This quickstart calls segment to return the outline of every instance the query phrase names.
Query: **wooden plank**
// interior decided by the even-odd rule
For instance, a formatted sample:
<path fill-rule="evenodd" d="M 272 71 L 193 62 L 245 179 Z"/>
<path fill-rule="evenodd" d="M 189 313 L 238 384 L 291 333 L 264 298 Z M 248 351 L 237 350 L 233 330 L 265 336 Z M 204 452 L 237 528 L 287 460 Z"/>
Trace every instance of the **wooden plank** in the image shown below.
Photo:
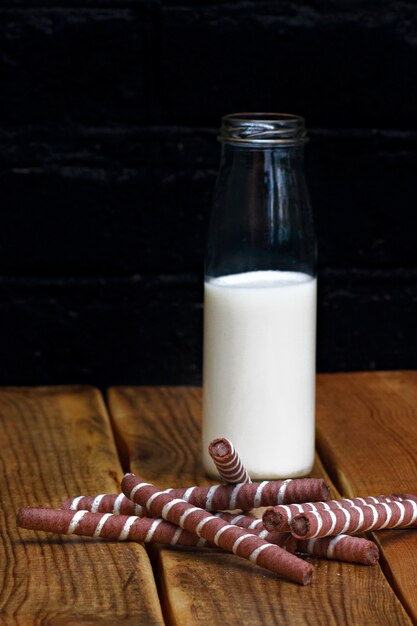
<path fill-rule="evenodd" d="M 224 624 L 302 625 L 381 624 L 410 624 L 409 620 L 378 566 L 370 567 L 312 559 L 317 568 L 312 586 L 302 588 L 272 575 L 231 555 L 213 551 L 161 547 L 156 549 L 154 555 L 159 574 L 165 614 L 170 624 L 181 626 Z M 109 401 L 116 441 L 123 451 L 124 467 L 164 487 L 207 483 L 200 464 L 200 434 L 201 390 L 196 388 L 166 387 L 122 387 L 109 390 Z M 323 471 L 317 461 L 313 475 L 320 476 Z"/>
<path fill-rule="evenodd" d="M 403 372 L 383 372 L 330 375 L 319 376 L 317 394 L 318 445 L 324 463 L 338 487 L 345 496 L 361 496 L 396 492 L 417 494 L 417 371 Z M 398 531 L 380 531 L 372 534 L 383 554 L 383 566 L 386 574 L 413 620 L 417 623 L 417 598 L 416 591 L 417 569 L 417 529 Z"/>
<path fill-rule="evenodd" d="M 0 470 L 2 478 L 1 498 L 0 589 L 0 623 L 6 625 L 59 624 L 164 624 L 150 562 L 142 545 L 131 543 L 120 543 L 73 536 L 58 537 L 16 528 L 16 511 L 23 506 L 59 506 L 65 496 L 116 490 L 122 473 L 104 404 L 98 390 L 86 387 L 52 387 L 48 388 L 4 388 L 0 390 Z"/>

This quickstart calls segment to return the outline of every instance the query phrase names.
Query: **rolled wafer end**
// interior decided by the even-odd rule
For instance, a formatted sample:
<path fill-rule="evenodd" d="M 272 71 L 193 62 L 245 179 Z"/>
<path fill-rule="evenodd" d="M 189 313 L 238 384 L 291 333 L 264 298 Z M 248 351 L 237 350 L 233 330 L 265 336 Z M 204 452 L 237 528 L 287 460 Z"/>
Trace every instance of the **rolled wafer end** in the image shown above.
<path fill-rule="evenodd" d="M 41 508 L 29 507 L 19 509 L 16 520 L 19 527 L 31 530 L 39 530 L 47 532 L 53 532 L 58 534 L 62 534 L 66 533 L 73 512 L 66 510 L 53 510 Z"/>
<path fill-rule="evenodd" d="M 233 454 L 233 449 L 231 443 L 227 439 L 223 438 L 218 438 L 211 441 L 208 448 L 211 457 L 217 460 L 222 460 L 229 455 Z"/>
<path fill-rule="evenodd" d="M 208 447 L 209 453 L 213 461 L 220 476 L 225 483 L 233 484 L 244 483 L 250 483 L 251 479 L 231 441 L 225 438 L 216 438 L 211 441 Z"/>
<path fill-rule="evenodd" d="M 321 501 L 325 502 L 329 500 L 330 498 L 330 487 L 323 479 L 322 488 L 322 499 Z"/>
<path fill-rule="evenodd" d="M 61 507 L 63 509 L 70 509 L 74 499 L 72 498 L 68 498 L 62 502 Z"/>
<path fill-rule="evenodd" d="M 309 564 L 307 565 L 310 565 L 310 569 L 305 569 L 303 573 L 301 583 L 305 586 L 311 584 L 314 568 Z"/>
<path fill-rule="evenodd" d="M 291 534 L 298 539 L 302 539 L 309 533 L 310 529 L 310 523 L 308 519 L 305 515 L 301 514 L 295 516 L 290 523 Z"/>
<path fill-rule="evenodd" d="M 379 550 L 377 545 L 373 542 L 369 542 L 369 543 L 364 550 L 363 555 L 363 559 L 362 563 L 366 565 L 374 565 L 378 562 L 379 558 Z"/>
<path fill-rule="evenodd" d="M 314 566 L 310 563 L 298 557 L 291 553 L 281 549 L 277 555 L 277 567 L 275 571 L 280 575 L 302 585 L 310 585 L 314 571 Z M 271 552 L 266 549 L 260 553 L 256 563 L 265 568 L 267 559 L 271 559 Z"/>
<path fill-rule="evenodd" d="M 299 578 L 296 582 L 297 582 L 302 585 L 306 586 L 311 584 L 314 571 L 314 567 L 309 563 L 305 561 L 305 566 L 300 573 L 300 577 Z"/>
<path fill-rule="evenodd" d="M 132 490 L 140 481 L 139 477 L 132 473 L 126 473 L 123 478 L 121 482 L 121 487 L 122 491 L 129 500 L 131 495 Z"/>
<path fill-rule="evenodd" d="M 16 517 L 16 524 L 18 527 L 22 527 L 25 528 L 24 523 L 24 512 L 23 514 L 24 509 L 20 509 L 17 514 Z"/>
<path fill-rule="evenodd" d="M 39 510 L 31 507 L 24 507 L 19 510 L 16 517 L 16 523 L 18 527 L 28 529 L 34 530 L 38 530 L 40 526 L 40 518 L 37 512 Z"/>
<path fill-rule="evenodd" d="M 281 514 L 272 507 L 270 507 L 263 513 L 262 520 L 264 525 L 266 529 L 270 532 L 280 531 L 282 528 L 287 526 L 287 525 Z"/>

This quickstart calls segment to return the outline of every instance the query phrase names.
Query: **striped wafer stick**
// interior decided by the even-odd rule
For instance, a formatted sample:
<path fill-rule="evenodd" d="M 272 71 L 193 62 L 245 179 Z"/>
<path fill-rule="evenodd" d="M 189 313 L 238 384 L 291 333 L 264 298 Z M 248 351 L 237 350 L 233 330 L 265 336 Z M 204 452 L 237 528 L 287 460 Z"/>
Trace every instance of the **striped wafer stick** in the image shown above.
<path fill-rule="evenodd" d="M 329 487 L 323 479 L 290 479 L 279 481 L 266 481 L 259 483 L 228 485 L 221 484 L 208 487 L 200 487 L 196 486 L 164 490 L 164 493 L 168 493 L 173 497 L 180 498 L 194 505 L 209 511 L 217 511 L 238 509 L 247 510 L 259 507 L 298 502 L 327 500 L 329 493 Z M 101 494 L 92 496 L 81 496 L 65 500 L 61 506 L 75 510 L 86 509 L 91 511 L 145 515 L 138 504 L 135 508 L 123 494 Z"/>
<path fill-rule="evenodd" d="M 311 582 L 312 573 L 314 568 L 308 563 L 275 545 L 269 544 L 253 534 L 245 530 L 216 517 L 205 511 L 189 504 L 184 500 L 159 491 L 151 484 L 144 482 L 133 474 L 126 474 L 122 481 L 122 489 L 126 496 L 138 504 L 145 507 L 151 515 L 159 516 L 178 525 L 188 531 L 193 532 L 227 551 L 231 552 L 286 578 L 305 585 Z"/>
<path fill-rule="evenodd" d="M 28 508 L 21 509 L 18 515 L 18 525 L 23 528 L 61 534 L 72 534 L 115 539 L 157 543 L 171 545 L 205 547 L 218 547 L 201 538 L 161 519 L 147 518 L 117 514 L 92 513 L 87 511 L 80 511 L 56 509 Z M 274 543 L 291 552 L 300 552 L 337 559 L 369 564 L 371 561 L 364 559 L 369 551 L 367 546 L 356 545 L 346 550 L 346 541 L 338 541 L 330 557 L 331 547 L 327 548 L 323 543 L 330 544 L 338 538 L 327 538 L 308 541 L 299 541 L 295 539 L 288 533 L 269 533 L 265 530 L 249 529 L 255 520 L 246 516 L 239 517 L 247 517 L 248 528 L 249 532 L 256 533 L 262 538 L 271 537 L 270 543 Z M 377 546 L 371 542 L 357 538 L 344 536 L 346 539 L 374 546 L 378 555 Z M 237 517 L 226 513 L 216 515 L 233 524 L 232 518 Z"/>
<path fill-rule="evenodd" d="M 292 553 L 307 554 L 324 558 L 367 565 L 373 565 L 379 560 L 379 550 L 375 543 L 362 538 L 343 535 L 305 540 L 299 540 L 295 538 L 288 532 L 269 532 L 264 527 L 261 519 L 254 519 L 243 514 L 235 515 L 227 513 L 216 513 L 215 515 L 220 517 L 229 523 L 243 527 L 256 532 L 261 538 L 268 542 L 279 546 Z"/>
<path fill-rule="evenodd" d="M 329 510 L 313 511 L 300 514 L 294 517 L 290 525 L 292 535 L 299 539 L 305 539 L 346 533 L 350 534 L 386 528 L 404 528 L 417 525 L 417 501 L 410 499 L 405 500 L 388 502 L 371 505 L 354 506 L 343 508 L 337 508 Z"/>
<path fill-rule="evenodd" d="M 27 529 L 38 530 L 60 534 L 72 534 L 120 540 L 127 540 L 175 545 L 205 547 L 218 547 L 195 534 L 182 529 L 178 526 L 160 518 L 140 517 L 132 515 L 93 512 L 80 509 L 76 510 L 26 507 L 20 510 L 17 517 L 18 526 Z M 217 513 L 215 516 L 232 524 L 232 518 L 247 518 L 243 520 L 239 520 L 248 531 L 257 536 L 268 535 L 268 531 L 256 529 L 254 522 L 259 522 L 262 526 L 262 520 L 255 520 L 247 516 L 234 516 L 228 513 Z M 286 538 L 292 536 L 288 534 L 284 534 Z"/>
<path fill-rule="evenodd" d="M 208 511 L 217 511 L 239 509 L 246 511 L 259 507 L 298 502 L 315 501 L 326 501 L 329 496 L 329 487 L 323 479 L 305 478 L 303 479 L 290 479 L 279 481 L 264 481 L 260 483 L 254 483 L 231 485 L 214 485 L 210 487 L 190 487 L 186 489 L 172 489 L 164 491 L 175 498 L 180 498 L 198 507 Z"/>
<path fill-rule="evenodd" d="M 28 529 L 65 534 L 72 534 L 121 540 L 131 540 L 146 543 L 150 542 L 173 545 L 192 546 L 208 546 L 208 542 L 194 534 L 186 531 L 171 523 L 161 519 L 106 513 L 93 513 L 85 510 L 51 509 L 26 507 L 19 511 L 17 519 L 18 526 Z"/>
<path fill-rule="evenodd" d="M 229 484 L 248 483 L 252 482 L 247 471 L 240 458 L 231 441 L 225 438 L 218 438 L 211 441 L 208 447 L 209 453 L 213 461 L 222 480 Z"/>
<path fill-rule="evenodd" d="M 384 502 L 390 502 L 394 500 L 401 500 L 401 496 L 371 496 L 364 498 L 359 497 L 350 499 L 344 498 L 322 502 L 309 502 L 297 504 L 279 505 L 267 509 L 263 515 L 263 521 L 265 528 L 271 532 L 289 532 L 292 519 L 297 515 L 307 512 L 312 511 L 331 510 L 337 508 L 348 508 L 356 505 L 360 506 L 368 504 L 378 504 Z"/>
<path fill-rule="evenodd" d="M 134 503 L 123 494 L 106 494 L 108 495 L 90 496 L 81 496 L 65 500 L 62 504 L 62 508 L 75 511 L 80 510 L 86 510 L 90 512 L 94 512 L 129 515 L 137 515 L 141 517 L 146 517 L 147 513 L 145 509 L 139 505 Z M 237 515 L 224 512 L 216 512 L 215 516 L 237 525 L 241 527 L 266 532 L 261 518 L 254 518 L 243 514 Z"/>
<path fill-rule="evenodd" d="M 124 494 L 106 494 L 108 495 L 88 496 L 80 496 L 65 500 L 62 504 L 62 508 L 74 511 L 83 510 L 90 512 L 108 513 L 120 515 L 136 515 L 142 517 L 147 517 L 146 509 L 128 499 Z M 261 518 L 256 519 L 242 514 L 236 515 L 225 512 L 216 512 L 215 516 L 237 526 L 249 529 L 262 536 L 261 533 L 265 535 L 270 534 L 265 529 Z M 287 537 L 291 535 L 286 533 Z"/>
<path fill-rule="evenodd" d="M 379 551 L 378 547 L 374 542 L 358 537 L 354 537 L 343 534 L 320 538 L 315 538 L 308 540 L 298 540 L 293 537 L 295 544 L 292 544 L 290 540 L 286 538 L 286 543 L 282 546 L 287 549 L 299 553 L 304 553 L 333 560 L 337 560 L 367 565 L 372 565 L 376 564 L 379 558 Z M 270 533 L 269 538 L 273 543 L 274 535 L 283 535 L 288 538 L 290 535 L 287 533 Z"/>

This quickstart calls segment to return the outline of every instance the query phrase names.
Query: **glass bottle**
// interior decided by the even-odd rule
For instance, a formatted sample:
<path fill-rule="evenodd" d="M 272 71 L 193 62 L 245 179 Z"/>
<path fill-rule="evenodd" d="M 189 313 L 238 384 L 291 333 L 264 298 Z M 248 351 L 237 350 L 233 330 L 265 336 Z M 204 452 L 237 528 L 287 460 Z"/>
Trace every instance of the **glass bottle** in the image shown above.
<path fill-rule="evenodd" d="M 252 479 L 292 477 L 308 474 L 314 462 L 315 404 L 316 281 L 316 248 L 312 214 L 303 171 L 303 154 L 306 137 L 304 118 L 295 115 L 272 113 L 238 113 L 224 116 L 219 140 L 222 144 L 221 163 L 215 191 L 207 245 L 205 277 L 203 393 L 203 462 L 207 472 L 215 476 L 215 468 L 207 452 L 208 442 L 217 437 L 226 437 L 232 441 Z"/>

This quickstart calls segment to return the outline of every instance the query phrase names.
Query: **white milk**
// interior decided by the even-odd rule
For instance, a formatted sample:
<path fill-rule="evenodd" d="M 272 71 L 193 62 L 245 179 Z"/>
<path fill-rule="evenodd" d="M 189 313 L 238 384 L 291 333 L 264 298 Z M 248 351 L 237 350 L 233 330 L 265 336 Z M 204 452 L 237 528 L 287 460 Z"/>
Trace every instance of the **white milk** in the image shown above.
<path fill-rule="evenodd" d="M 312 468 L 314 455 L 315 354 L 316 314 L 316 279 L 299 272 L 257 271 L 214 278 L 205 284 L 203 431 L 203 456 L 205 469 L 212 475 L 216 474 L 214 466 L 207 452 L 208 442 L 217 437 L 226 437 L 232 441 L 252 479 L 292 477 L 308 473 Z"/>

